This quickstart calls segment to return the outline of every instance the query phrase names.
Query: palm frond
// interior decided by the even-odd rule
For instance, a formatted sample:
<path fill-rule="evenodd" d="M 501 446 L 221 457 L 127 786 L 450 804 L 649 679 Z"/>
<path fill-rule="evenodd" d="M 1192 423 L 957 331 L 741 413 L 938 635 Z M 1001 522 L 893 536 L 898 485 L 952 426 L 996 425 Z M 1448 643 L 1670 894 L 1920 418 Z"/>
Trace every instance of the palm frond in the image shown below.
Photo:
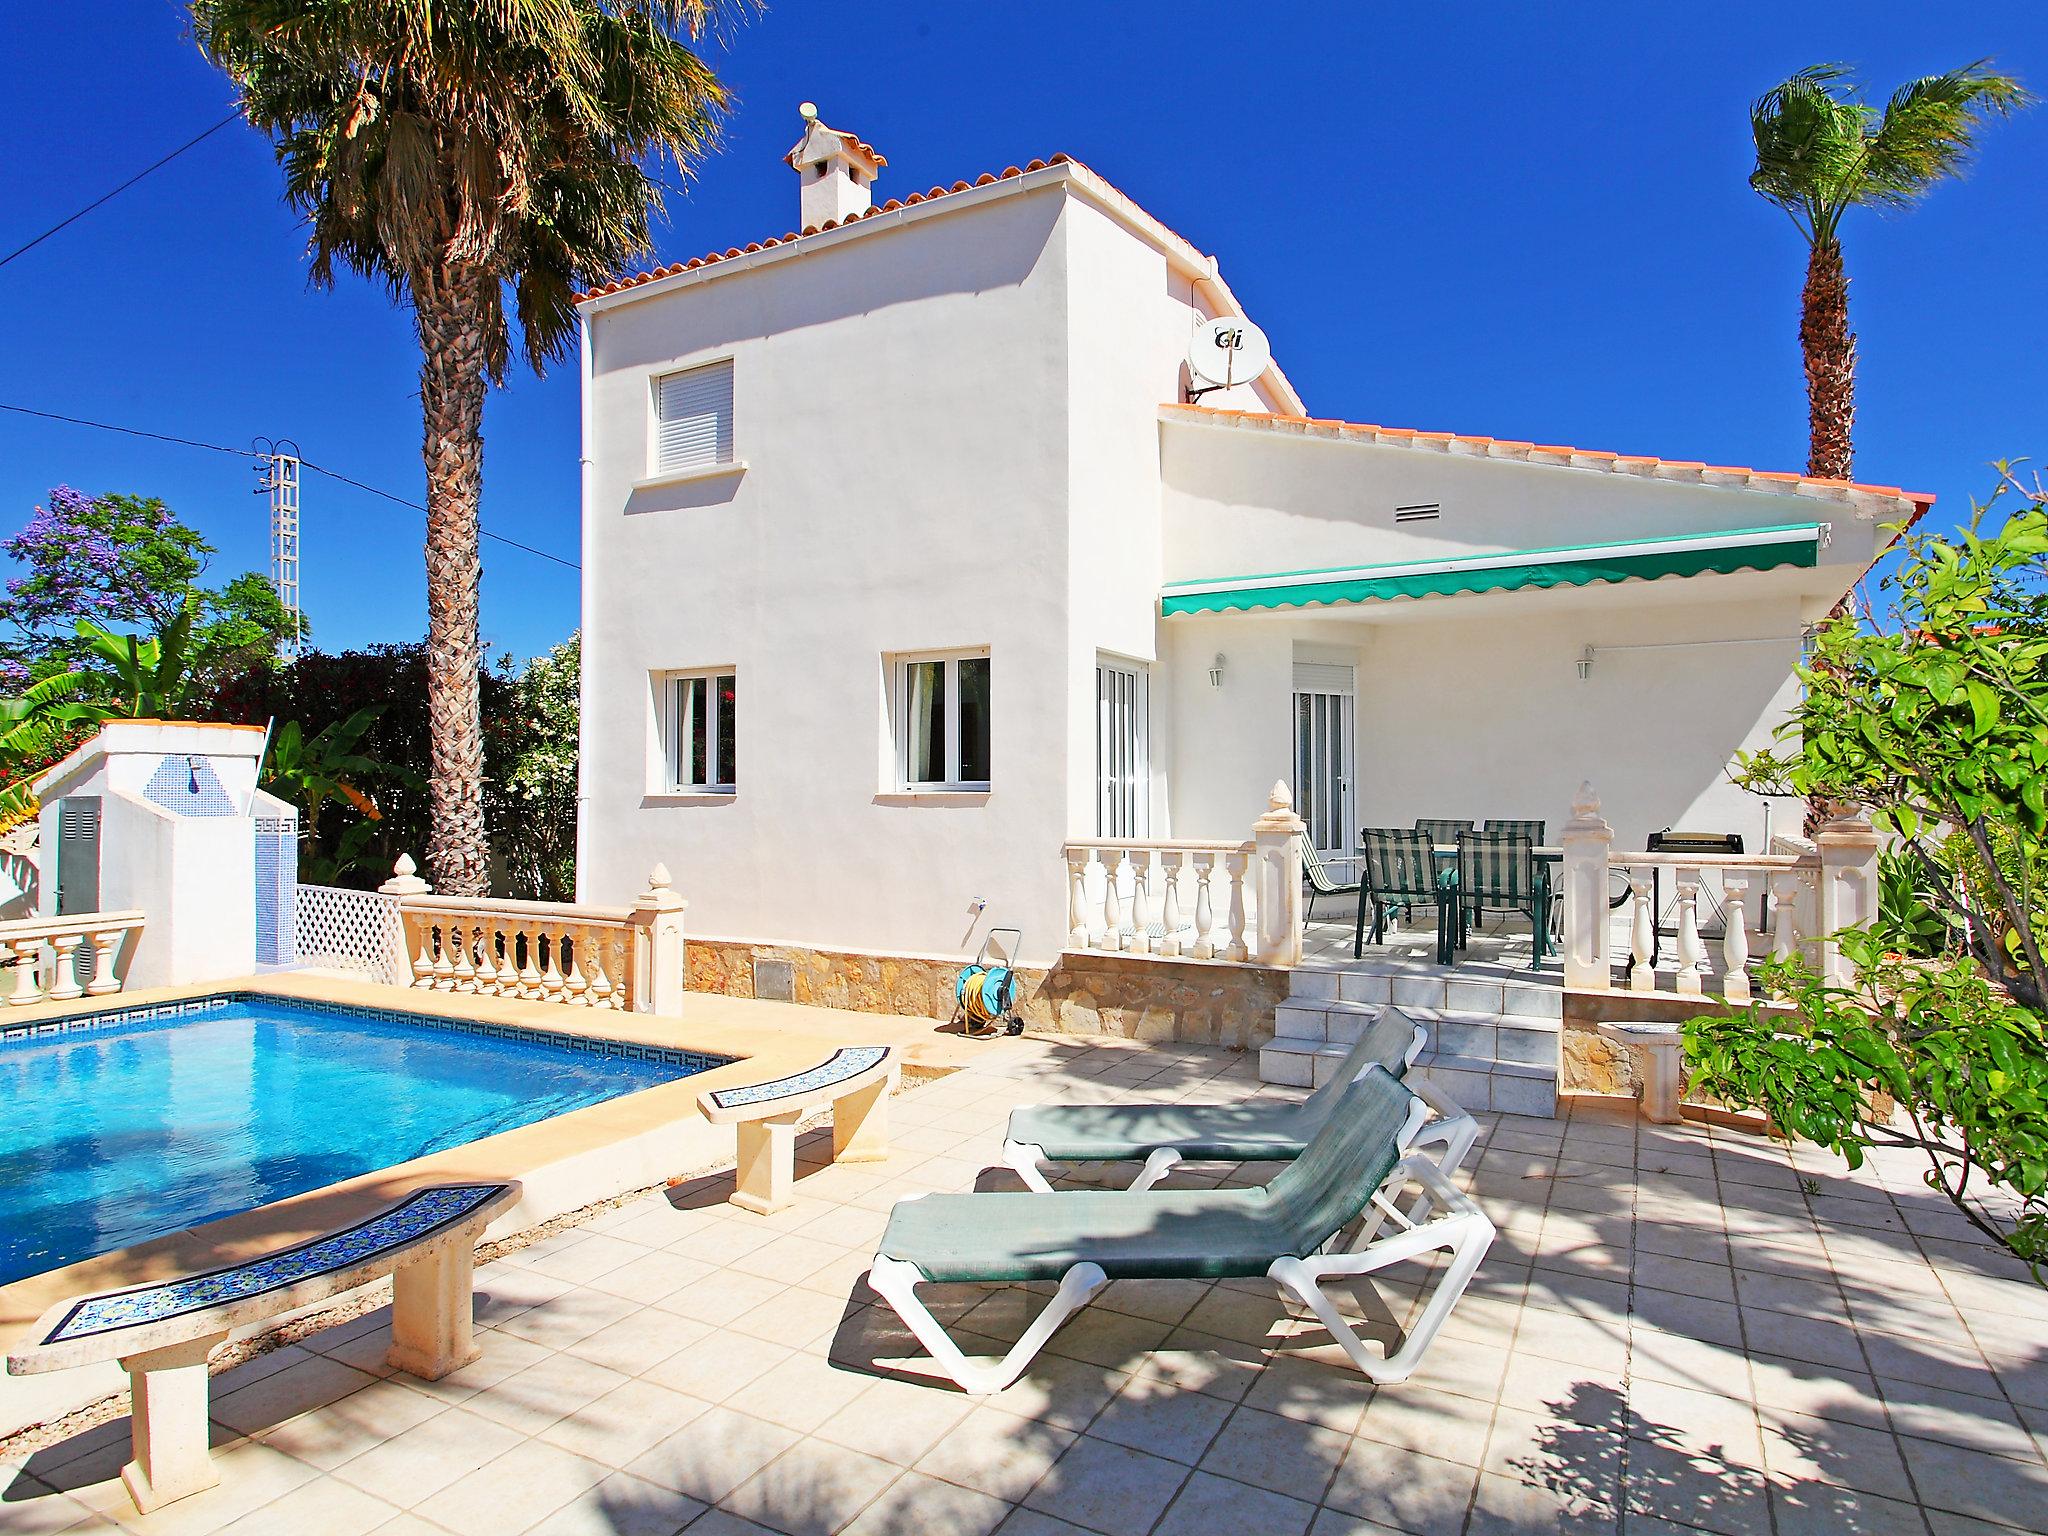
<path fill-rule="evenodd" d="M 2033 101 L 2016 79 L 1992 72 L 1988 58 L 1954 71 L 1910 81 L 1891 96 L 1870 138 L 1857 202 L 1894 209 L 1912 204 L 1937 181 L 1959 175 L 1973 150 L 1975 132 L 1989 117 L 2005 117 Z"/>

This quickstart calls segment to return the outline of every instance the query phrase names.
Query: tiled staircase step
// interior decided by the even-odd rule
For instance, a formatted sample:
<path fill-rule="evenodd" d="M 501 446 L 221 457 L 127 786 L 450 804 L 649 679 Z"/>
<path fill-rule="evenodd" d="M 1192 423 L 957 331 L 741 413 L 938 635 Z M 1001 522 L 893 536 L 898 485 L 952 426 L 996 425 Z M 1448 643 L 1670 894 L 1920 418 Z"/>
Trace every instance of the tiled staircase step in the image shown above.
<path fill-rule="evenodd" d="M 1348 1046 L 1379 1016 L 1379 1006 L 1291 996 L 1288 1000 L 1278 1005 L 1275 1012 L 1276 1033 L 1290 1038 L 1340 1040 Z"/>
<path fill-rule="evenodd" d="M 1265 1083 L 1308 1088 L 1318 1086 L 1335 1072 L 1349 1051 L 1350 1045 L 1325 1039 L 1277 1036 L 1260 1048 L 1260 1078 Z"/>
<path fill-rule="evenodd" d="M 1422 1077 L 1471 1112 L 1488 1111 L 1554 1119 L 1557 1107 L 1556 1071 L 1498 1060 L 1450 1055 L 1426 1056 L 1411 1069 L 1411 1075 Z"/>

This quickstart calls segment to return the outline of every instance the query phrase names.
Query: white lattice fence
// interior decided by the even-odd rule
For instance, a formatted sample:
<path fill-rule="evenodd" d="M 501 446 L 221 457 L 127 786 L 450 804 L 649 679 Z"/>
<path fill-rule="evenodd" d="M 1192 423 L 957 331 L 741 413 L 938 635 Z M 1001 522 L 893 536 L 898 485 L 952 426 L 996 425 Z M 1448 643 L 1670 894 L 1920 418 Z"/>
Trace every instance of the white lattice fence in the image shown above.
<path fill-rule="evenodd" d="M 294 924 L 297 964 L 302 968 L 343 971 L 389 985 L 408 986 L 411 980 L 397 898 L 380 892 L 301 884 L 296 889 Z"/>

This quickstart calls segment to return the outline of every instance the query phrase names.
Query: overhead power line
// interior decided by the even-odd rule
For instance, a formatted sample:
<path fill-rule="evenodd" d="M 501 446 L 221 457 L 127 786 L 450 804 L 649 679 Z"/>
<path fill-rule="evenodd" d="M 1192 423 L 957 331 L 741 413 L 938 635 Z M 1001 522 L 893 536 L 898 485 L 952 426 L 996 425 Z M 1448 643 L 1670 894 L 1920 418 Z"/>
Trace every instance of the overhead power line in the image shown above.
<path fill-rule="evenodd" d="M 93 211 L 199 144 L 221 129 L 240 118 L 240 112 L 231 112 L 225 117 L 125 181 L 0 258 L 1 268 Z"/>
<path fill-rule="evenodd" d="M 178 445 L 255 459 L 271 457 L 255 450 L 223 445 L 0 402 L 1 411 Z M 428 510 L 423 504 L 364 482 L 308 460 L 300 459 L 303 467 L 385 500 L 423 513 Z M 579 571 L 579 564 L 553 552 L 480 528 L 479 536 Z"/>

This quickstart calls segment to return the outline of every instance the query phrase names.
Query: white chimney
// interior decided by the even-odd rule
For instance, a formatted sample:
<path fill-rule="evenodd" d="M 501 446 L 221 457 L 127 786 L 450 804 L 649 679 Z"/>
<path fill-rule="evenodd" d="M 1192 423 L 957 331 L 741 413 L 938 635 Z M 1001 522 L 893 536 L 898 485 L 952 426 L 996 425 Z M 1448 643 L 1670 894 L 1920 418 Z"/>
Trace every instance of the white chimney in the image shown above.
<path fill-rule="evenodd" d="M 867 210 L 872 205 L 872 183 L 886 159 L 854 135 L 830 128 L 818 120 L 816 105 L 806 102 L 799 107 L 806 126 L 804 136 L 784 157 L 800 177 L 800 206 L 799 229 L 821 228 L 828 222 L 842 222 Z"/>

